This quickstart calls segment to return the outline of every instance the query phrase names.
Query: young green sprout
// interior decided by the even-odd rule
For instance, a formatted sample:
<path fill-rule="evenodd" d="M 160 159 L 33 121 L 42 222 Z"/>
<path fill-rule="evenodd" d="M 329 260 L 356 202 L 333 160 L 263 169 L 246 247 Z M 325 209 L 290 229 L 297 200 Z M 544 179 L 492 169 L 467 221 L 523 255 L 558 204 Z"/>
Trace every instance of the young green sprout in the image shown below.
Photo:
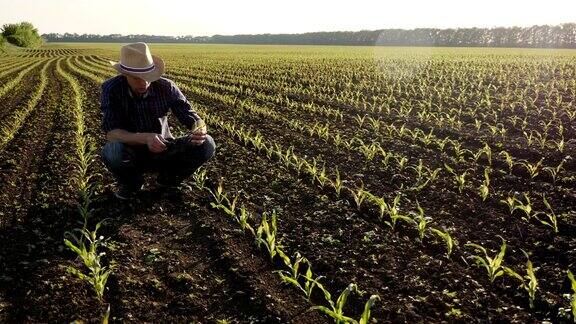
<path fill-rule="evenodd" d="M 402 172 L 408 162 L 408 159 L 405 157 L 396 157 L 399 170 L 397 171 Z"/>
<path fill-rule="evenodd" d="M 546 207 L 548 210 L 548 212 L 541 212 L 535 213 L 536 219 L 541 223 L 553 229 L 556 234 L 559 232 L 557 215 L 555 213 L 550 204 L 546 198 L 544 194 L 543 195 L 543 202 Z M 544 215 L 547 219 L 548 220 L 542 219 L 539 216 L 539 215 Z"/>
<path fill-rule="evenodd" d="M 417 200 L 417 204 L 418 214 L 415 214 L 414 222 L 416 225 L 419 235 L 420 242 L 423 242 L 424 237 L 427 226 L 431 219 L 432 218 L 424 216 L 424 211 L 421 207 Z"/>
<path fill-rule="evenodd" d="M 459 175 L 456 174 L 455 177 L 456 181 L 458 185 L 458 189 L 461 194 L 463 190 L 465 185 L 465 178 L 467 174 L 467 172 L 466 170 L 463 174 Z"/>
<path fill-rule="evenodd" d="M 199 189 L 201 189 L 205 188 L 205 183 L 207 179 L 207 170 L 202 168 L 198 170 L 193 174 L 194 185 Z"/>
<path fill-rule="evenodd" d="M 479 160 L 482 155 L 485 155 L 490 166 L 492 163 L 492 151 L 490 147 L 486 142 L 485 145 L 485 146 L 477 151 L 477 152 L 474 156 L 476 162 Z"/>
<path fill-rule="evenodd" d="M 504 274 L 502 264 L 505 254 L 506 248 L 506 244 L 505 239 L 501 238 L 503 242 L 501 246 L 500 251 L 495 257 L 490 257 L 487 252 L 485 248 L 477 244 L 471 243 L 467 243 L 466 246 L 469 246 L 482 253 L 485 256 L 478 255 L 474 255 L 470 257 L 475 260 L 476 264 L 485 268 L 487 272 L 489 278 L 492 283 L 497 277 L 498 277 Z"/>
<path fill-rule="evenodd" d="M 365 304 L 363 313 L 359 322 L 359 324 L 368 324 L 370 320 L 371 313 L 371 309 L 374 305 L 380 298 L 378 295 L 372 295 L 369 299 Z"/>
<path fill-rule="evenodd" d="M 447 258 L 450 258 L 454 245 L 454 242 L 449 232 L 434 228 L 430 228 L 431 232 L 442 238 L 446 246 L 447 251 L 446 254 Z"/>
<path fill-rule="evenodd" d="M 484 180 L 480 187 L 480 194 L 483 200 L 484 201 L 485 201 L 489 194 L 490 178 L 490 174 L 491 170 L 490 168 L 486 168 L 484 171 Z"/>
<path fill-rule="evenodd" d="M 362 183 L 360 187 L 358 187 L 356 191 L 349 189 L 350 192 L 356 204 L 358 210 L 362 210 L 361 209 L 362 204 L 367 197 L 367 193 L 364 189 L 364 184 Z"/>
<path fill-rule="evenodd" d="M 390 216 L 390 221 L 385 221 L 385 225 L 386 224 L 392 229 L 390 230 L 395 230 L 396 225 L 399 219 L 408 223 L 414 222 L 413 218 L 410 217 L 405 215 L 400 214 L 398 207 L 401 198 L 401 194 L 397 194 L 397 195 L 394 200 L 392 206 L 389 206 L 388 212 L 389 218 Z"/>
<path fill-rule="evenodd" d="M 415 171 L 417 176 L 417 182 L 420 182 L 423 177 L 424 173 L 424 168 L 422 160 L 423 159 L 419 159 L 419 162 L 417 166 L 416 167 L 412 166 L 408 167 L 408 169 L 411 169 Z"/>
<path fill-rule="evenodd" d="M 320 306 L 313 306 L 312 308 L 320 311 L 333 318 L 337 324 L 352 323 L 357 323 L 353 318 L 345 316 L 343 309 L 347 301 L 348 296 L 354 291 L 359 292 L 356 284 L 351 283 L 340 295 L 335 304 L 332 298 L 330 293 L 321 285 L 317 286 L 324 292 L 324 296 L 326 300 L 330 305 L 330 307 Z"/>
<path fill-rule="evenodd" d="M 515 162 L 513 158 L 509 153 L 505 151 L 502 151 L 498 154 L 504 156 L 505 161 L 508 166 L 509 170 L 509 173 L 512 173 L 513 168 L 515 164 Z"/>
<path fill-rule="evenodd" d="M 370 201 L 379 208 L 380 213 L 379 215 L 379 219 L 382 220 L 384 216 L 389 210 L 390 209 L 389 205 L 385 202 L 384 198 L 373 195 L 372 193 L 366 192 L 367 198 Z"/>
<path fill-rule="evenodd" d="M 207 126 L 203 119 L 198 119 L 200 120 L 195 120 L 194 123 L 193 127 L 191 129 L 190 133 L 193 133 L 203 128 L 204 128 L 205 131 Z"/>
<path fill-rule="evenodd" d="M 311 264 L 308 261 L 308 267 L 303 277 L 305 279 L 304 288 L 305 294 L 309 302 L 313 291 L 315 287 L 319 287 L 321 290 L 326 291 L 320 282 L 320 279 L 325 278 L 322 276 L 317 276 L 315 279 L 312 270 Z"/>
<path fill-rule="evenodd" d="M 106 254 L 103 252 L 98 253 L 98 248 L 103 245 L 103 237 L 97 235 L 97 232 L 103 223 L 103 221 L 96 224 L 95 228 L 92 232 L 85 228 L 80 230 L 80 236 L 77 236 L 70 232 L 65 233 L 68 238 L 64 239 L 64 241 L 66 246 L 78 255 L 86 267 L 89 271 L 88 276 L 72 266 L 67 267 L 67 271 L 82 280 L 86 281 L 91 284 L 97 296 L 101 300 L 103 297 L 104 291 L 108 278 L 112 271 L 112 269 L 101 265 L 101 257 Z"/>
<path fill-rule="evenodd" d="M 534 303 L 536 292 L 538 287 L 538 283 L 535 274 L 535 270 L 532 263 L 529 258 L 529 255 L 524 251 L 522 251 L 525 255 L 527 259 L 526 268 L 526 275 L 524 276 L 520 275 L 512 269 L 504 266 L 504 270 L 506 274 L 520 281 L 520 288 L 524 289 L 528 292 L 529 298 L 529 302 L 530 308 L 534 308 Z"/>
<path fill-rule="evenodd" d="M 212 195 L 217 203 L 218 204 L 220 204 L 226 199 L 226 195 L 224 194 L 223 185 L 223 178 L 220 178 L 218 186 L 215 191 L 209 190 L 209 191 Z"/>
<path fill-rule="evenodd" d="M 558 174 L 562 171 L 564 163 L 565 163 L 567 159 L 565 158 L 555 167 L 543 167 L 543 171 L 545 171 L 549 173 L 552 178 L 554 183 L 556 183 L 556 181 Z"/>
<path fill-rule="evenodd" d="M 214 208 L 218 209 L 222 209 L 226 214 L 233 218 L 236 217 L 236 207 L 237 201 L 239 197 L 239 193 L 231 200 L 229 200 L 226 195 L 223 195 L 224 199 L 223 197 L 222 203 L 217 204 L 213 202 L 209 204 Z"/>
<path fill-rule="evenodd" d="M 500 202 L 508 206 L 511 215 L 514 211 L 516 206 L 516 199 L 513 197 L 508 197 L 504 200 L 500 200 Z"/>
<path fill-rule="evenodd" d="M 532 179 L 536 177 L 538 175 L 544 159 L 544 157 L 537 162 L 538 163 L 532 164 L 527 161 L 521 162 L 518 163 L 526 169 Z"/>
<path fill-rule="evenodd" d="M 394 155 L 393 153 L 389 152 L 383 152 L 382 155 L 382 163 L 384 167 L 384 169 L 387 169 L 389 165 L 390 160 Z"/>
<path fill-rule="evenodd" d="M 366 160 L 370 161 L 373 160 L 376 155 L 379 151 L 379 146 L 373 143 L 369 145 L 360 145 L 359 148 L 360 152 L 365 156 Z"/>
<path fill-rule="evenodd" d="M 249 213 L 244 205 L 242 205 L 240 209 L 240 211 L 237 216 L 237 220 L 242 230 L 249 230 L 253 235 L 255 234 L 254 230 L 250 224 L 248 223 L 248 219 L 252 218 L 250 213 Z"/>
<path fill-rule="evenodd" d="M 435 182 L 438 178 L 438 176 L 442 168 L 439 167 L 434 170 L 429 170 L 429 179 L 431 182 Z"/>
<path fill-rule="evenodd" d="M 271 223 L 268 223 L 268 215 L 266 212 L 262 214 L 262 218 L 260 226 L 257 228 L 256 237 L 256 242 L 258 249 L 263 244 L 267 250 L 271 260 L 273 260 L 277 253 L 277 243 L 276 239 L 277 229 L 276 222 L 277 216 L 275 210 L 273 210 L 271 218 Z"/>
<path fill-rule="evenodd" d="M 307 264 L 308 260 L 300 255 L 297 251 L 294 258 L 294 263 L 292 263 L 289 257 L 287 257 L 281 249 L 278 249 L 278 253 L 284 261 L 285 265 L 291 270 L 281 270 L 277 272 L 281 278 L 283 282 L 290 284 L 296 287 L 301 290 L 305 295 L 307 292 L 302 286 L 298 280 L 300 276 L 299 269 L 301 264 Z"/>
<path fill-rule="evenodd" d="M 523 193 L 523 195 L 526 201 L 526 203 L 522 202 L 522 201 L 516 198 L 515 197 L 516 203 L 514 210 L 520 210 L 524 212 L 526 216 L 527 217 L 523 217 L 524 220 L 530 220 L 532 216 L 532 211 L 533 211 L 530 198 L 529 197 L 527 193 Z"/>
<path fill-rule="evenodd" d="M 338 168 L 336 168 L 335 173 L 335 177 L 334 181 L 331 181 L 333 187 L 337 195 L 337 197 L 340 197 L 341 192 L 343 185 Z"/>
<path fill-rule="evenodd" d="M 316 181 L 318 181 L 318 182 L 322 188 L 328 183 L 331 183 L 330 179 L 328 178 L 326 174 L 326 170 L 325 166 L 323 166 L 321 171 L 319 171 L 317 175 L 315 177 Z"/>

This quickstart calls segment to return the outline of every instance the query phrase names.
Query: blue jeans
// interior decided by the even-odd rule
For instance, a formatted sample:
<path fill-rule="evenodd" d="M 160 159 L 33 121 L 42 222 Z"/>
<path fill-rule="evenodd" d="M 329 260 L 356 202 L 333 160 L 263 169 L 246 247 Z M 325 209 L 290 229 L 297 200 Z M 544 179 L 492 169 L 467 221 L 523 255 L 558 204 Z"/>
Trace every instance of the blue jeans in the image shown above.
<path fill-rule="evenodd" d="M 178 138 L 170 141 L 166 150 L 160 153 L 151 153 L 146 145 L 129 145 L 115 141 L 110 141 L 105 144 L 102 150 L 101 156 L 104 163 L 108 169 L 114 176 L 119 185 L 124 186 L 131 190 L 137 191 L 143 185 L 143 174 L 149 172 L 158 173 L 158 181 L 167 185 L 178 185 L 185 179 L 194 173 L 197 169 L 214 155 L 215 151 L 215 143 L 209 134 L 203 144 L 199 145 L 192 145 L 188 143 L 184 137 Z"/>

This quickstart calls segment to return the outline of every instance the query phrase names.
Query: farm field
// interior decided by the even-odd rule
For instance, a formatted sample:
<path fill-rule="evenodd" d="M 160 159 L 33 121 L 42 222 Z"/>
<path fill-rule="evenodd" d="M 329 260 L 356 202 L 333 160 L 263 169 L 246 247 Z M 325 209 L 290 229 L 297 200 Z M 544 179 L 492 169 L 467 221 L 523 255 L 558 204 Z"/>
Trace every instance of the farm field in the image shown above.
<path fill-rule="evenodd" d="M 22 50 L 0 57 L 0 281 L 0 322 L 99 322 L 108 317 L 111 322 L 289 323 L 464 322 L 573 322 L 576 310 L 576 282 L 568 270 L 576 271 L 576 51 L 521 49 L 200 45 L 151 45 L 152 52 L 166 60 L 167 77 L 175 81 L 206 123 L 217 145 L 216 156 L 189 180 L 180 197 L 161 195 L 150 178 L 142 195 L 133 202 L 120 202 L 113 198 L 114 182 L 98 156 L 105 140 L 100 128 L 100 83 L 116 74 L 107 61 L 118 59 L 120 44 L 49 44 L 38 49 Z M 182 132 L 174 118 L 170 119 L 173 129 Z"/>

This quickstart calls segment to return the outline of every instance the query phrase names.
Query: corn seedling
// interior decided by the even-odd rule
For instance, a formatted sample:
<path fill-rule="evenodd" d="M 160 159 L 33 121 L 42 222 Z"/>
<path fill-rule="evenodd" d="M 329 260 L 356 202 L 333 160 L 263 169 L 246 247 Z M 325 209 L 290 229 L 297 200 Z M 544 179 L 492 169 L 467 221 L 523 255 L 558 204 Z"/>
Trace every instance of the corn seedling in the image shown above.
<path fill-rule="evenodd" d="M 325 166 L 323 166 L 321 171 L 319 171 L 317 175 L 315 177 L 316 181 L 318 181 L 318 182 L 322 188 L 328 183 L 331 183 L 330 179 L 328 178 L 326 174 L 326 170 Z"/>
<path fill-rule="evenodd" d="M 209 190 L 209 191 L 214 198 L 217 204 L 222 204 L 222 203 L 226 197 L 223 190 L 223 178 L 220 178 L 218 186 L 215 191 Z"/>
<path fill-rule="evenodd" d="M 294 148 L 295 147 L 291 146 L 286 149 L 285 153 L 281 154 L 280 157 L 281 161 L 286 165 L 289 166 L 291 162 L 291 157 L 294 153 Z"/>
<path fill-rule="evenodd" d="M 359 187 L 355 190 L 349 189 L 350 192 L 356 204 L 358 210 L 362 210 L 361 209 L 362 204 L 367 197 L 366 190 L 365 192 L 363 182 L 360 187 Z"/>
<path fill-rule="evenodd" d="M 363 314 L 362 312 L 361 318 L 359 322 L 359 324 L 368 324 L 370 320 L 371 314 L 371 309 L 374 305 L 380 298 L 378 295 L 372 295 L 369 299 L 365 304 Z"/>
<path fill-rule="evenodd" d="M 416 225 L 419 234 L 419 238 L 422 243 L 424 238 L 424 237 L 427 226 L 431 219 L 432 218 L 424 216 L 424 211 L 421 207 L 417 201 L 417 204 L 418 214 L 415 215 L 414 221 Z"/>
<path fill-rule="evenodd" d="M 433 171 L 429 170 L 429 179 L 431 182 L 435 182 L 438 178 L 438 176 L 442 168 L 439 167 L 434 170 Z"/>
<path fill-rule="evenodd" d="M 265 153 L 268 159 L 272 159 L 273 156 L 276 151 L 275 151 L 273 147 L 269 147 L 264 145 L 263 147 L 265 151 Z"/>
<path fill-rule="evenodd" d="M 198 169 L 193 175 L 194 185 L 199 189 L 201 189 L 205 188 L 205 184 L 207 179 L 207 170 L 205 169 Z"/>
<path fill-rule="evenodd" d="M 523 195 L 526 201 L 525 203 L 520 200 L 516 198 L 515 197 L 516 203 L 516 204 L 513 210 L 520 210 L 524 212 L 526 216 L 527 217 L 523 217 L 523 219 L 528 220 L 530 220 L 532 216 L 532 211 L 533 211 L 530 199 L 528 195 L 529 194 L 524 193 Z"/>
<path fill-rule="evenodd" d="M 539 212 L 535 214 L 536 217 L 539 222 L 553 229 L 556 234 L 559 232 L 557 215 L 555 213 L 550 204 L 544 195 L 543 196 L 543 202 L 546 207 L 549 210 L 546 212 Z M 538 216 L 540 215 L 544 215 L 547 219 L 542 219 Z"/>
<path fill-rule="evenodd" d="M 446 246 L 447 251 L 446 255 L 449 259 L 452 252 L 454 246 L 454 242 L 451 236 L 447 231 L 443 231 L 439 229 L 434 228 L 430 228 L 431 232 L 435 234 L 443 240 Z"/>
<path fill-rule="evenodd" d="M 322 291 L 326 291 L 323 286 L 320 282 L 320 279 L 325 278 L 322 276 L 317 276 L 315 279 L 312 270 L 311 264 L 308 261 L 308 267 L 303 277 L 305 279 L 304 288 L 305 294 L 309 302 L 313 291 L 315 287 L 320 287 Z"/>
<path fill-rule="evenodd" d="M 563 153 L 565 148 L 566 142 L 563 136 L 562 136 L 560 140 L 553 140 L 551 141 L 554 146 L 559 151 L 557 152 Z"/>
<path fill-rule="evenodd" d="M 538 163 L 532 164 L 527 161 L 524 161 L 518 162 L 521 166 L 525 168 L 530 176 L 531 179 L 535 178 L 538 175 L 543 162 L 543 157 Z"/>
<path fill-rule="evenodd" d="M 519 274 L 512 269 L 504 266 L 504 270 L 506 274 L 520 281 L 520 288 L 524 289 L 528 292 L 529 298 L 529 302 L 530 308 L 534 308 L 534 303 L 536 292 L 538 288 L 538 284 L 537 279 L 535 275 L 535 270 L 532 263 L 529 258 L 528 254 L 524 250 L 523 252 L 527 258 L 526 269 L 526 275 L 523 276 Z"/>
<path fill-rule="evenodd" d="M 313 158 L 312 163 L 307 162 L 309 161 L 303 160 L 306 168 L 306 172 L 313 177 L 314 180 L 319 171 L 316 158 Z"/>
<path fill-rule="evenodd" d="M 562 170 L 563 166 L 566 161 L 566 158 L 560 162 L 558 166 L 554 167 L 543 167 L 543 171 L 548 172 L 552 178 L 554 183 L 556 183 L 556 180 L 558 175 Z"/>
<path fill-rule="evenodd" d="M 378 197 L 372 194 L 367 192 L 367 198 L 374 204 L 379 207 L 379 219 L 382 220 L 384 216 L 389 210 L 389 206 L 386 202 L 384 198 L 380 197 Z"/>
<path fill-rule="evenodd" d="M 341 146 L 343 142 L 343 140 L 340 134 L 338 132 L 333 138 L 334 144 L 337 146 Z"/>
<path fill-rule="evenodd" d="M 356 285 L 352 283 L 342 292 L 335 303 L 334 302 L 330 294 L 323 286 L 319 285 L 317 286 L 323 290 L 325 299 L 330 305 L 330 307 L 320 306 L 315 306 L 311 308 L 320 311 L 333 318 L 336 324 L 353 323 L 357 322 L 352 318 L 345 316 L 343 309 L 347 301 L 348 296 L 354 291 L 358 292 L 358 289 Z"/>
<path fill-rule="evenodd" d="M 460 175 L 456 174 L 455 175 L 455 179 L 458 186 L 458 189 L 461 194 L 463 190 L 465 185 L 466 179 L 467 171 L 466 171 Z"/>
<path fill-rule="evenodd" d="M 236 195 L 232 200 L 228 199 L 226 195 L 222 194 L 223 199 L 222 202 L 224 203 L 219 203 L 217 204 L 213 202 L 209 204 L 214 208 L 223 210 L 226 214 L 232 217 L 236 217 L 236 204 L 239 197 L 239 195 Z"/>
<path fill-rule="evenodd" d="M 390 217 L 390 221 L 385 221 L 385 224 L 389 226 L 391 230 L 395 230 L 398 220 L 402 220 L 408 223 L 413 222 L 415 221 L 410 217 L 405 215 L 400 214 L 398 207 L 399 201 L 400 203 L 401 196 L 399 193 L 395 198 L 391 207 L 390 205 L 388 211 L 388 216 Z"/>
<path fill-rule="evenodd" d="M 459 162 L 464 160 L 464 153 L 470 153 L 470 150 L 462 148 L 462 143 L 454 141 L 451 142 L 454 150 L 454 154 Z"/>
<path fill-rule="evenodd" d="M 359 148 L 362 154 L 365 156 L 366 160 L 370 161 L 373 160 L 376 155 L 379 151 L 379 145 L 373 143 L 369 145 L 361 145 Z"/>
<path fill-rule="evenodd" d="M 258 249 L 263 244 L 267 250 L 271 260 L 276 256 L 277 252 L 277 246 L 276 237 L 277 231 L 276 220 L 277 216 L 275 211 L 273 210 L 270 224 L 267 219 L 268 215 L 265 211 L 262 215 L 261 223 L 256 232 L 256 242 Z"/>
<path fill-rule="evenodd" d="M 516 208 L 516 204 L 517 200 L 515 197 L 508 197 L 504 200 L 500 200 L 501 204 L 502 203 L 509 207 L 510 214 L 514 214 L 513 213 Z"/>
<path fill-rule="evenodd" d="M 466 246 L 469 246 L 482 253 L 484 256 L 479 255 L 475 255 L 471 256 L 478 266 L 482 266 L 486 269 L 488 276 L 492 283 L 498 277 L 504 274 L 502 263 L 505 255 L 506 247 L 506 242 L 502 237 L 502 244 L 499 253 L 493 258 L 488 255 L 487 250 L 483 247 L 477 244 L 471 243 L 467 243 Z"/>
<path fill-rule="evenodd" d="M 486 142 L 485 145 L 485 146 L 479 150 L 477 152 L 474 156 L 476 162 L 479 160 L 482 155 L 485 155 L 487 160 L 490 166 L 492 163 L 492 151 L 490 147 Z"/>
<path fill-rule="evenodd" d="M 402 172 L 406 165 L 408 161 L 409 160 L 405 157 L 398 157 L 396 158 L 398 166 L 398 171 L 401 172 Z"/>
<path fill-rule="evenodd" d="M 335 172 L 335 177 L 334 181 L 331 181 L 332 185 L 334 188 L 338 198 L 339 196 L 340 198 L 341 191 L 343 187 L 343 183 L 341 179 L 339 170 L 336 167 Z"/>
<path fill-rule="evenodd" d="M 382 163 L 384 167 L 384 169 L 387 169 L 389 165 L 390 159 L 395 156 L 390 152 L 386 153 L 382 153 Z"/>
<path fill-rule="evenodd" d="M 71 250 L 75 252 L 89 271 L 88 276 L 72 266 L 67 267 L 67 271 L 82 280 L 86 281 L 91 284 L 99 299 L 103 298 L 105 286 L 112 269 L 101 265 L 101 258 L 106 254 L 103 252 L 98 252 L 98 248 L 103 245 L 104 237 L 96 235 L 103 222 L 98 222 L 92 232 L 85 228 L 79 230 L 81 235 L 77 236 L 71 232 L 67 232 L 64 241 L 65 245 Z"/>
<path fill-rule="evenodd" d="M 237 220 L 242 230 L 244 230 L 248 229 L 253 235 L 255 234 L 254 230 L 250 224 L 249 225 L 248 221 L 251 217 L 251 215 L 247 210 L 243 204 L 238 215 L 237 216 Z"/>
<path fill-rule="evenodd" d="M 490 168 L 486 168 L 484 171 L 484 180 L 480 187 L 480 194 L 483 200 L 484 201 L 485 201 L 489 194 L 490 178 L 490 174 L 491 170 Z"/>
<path fill-rule="evenodd" d="M 424 173 L 424 168 L 423 164 L 422 159 L 419 159 L 419 162 L 417 166 L 415 167 L 411 166 L 407 168 L 412 169 L 416 172 L 417 176 L 417 181 L 415 182 L 420 182 L 423 177 Z"/>
<path fill-rule="evenodd" d="M 356 122 L 357 122 L 359 127 L 361 128 L 363 126 L 363 122 L 364 123 L 367 116 L 367 115 L 362 116 L 358 115 L 356 115 L 353 117 Z"/>
<path fill-rule="evenodd" d="M 280 276 L 282 281 L 286 283 L 290 284 L 296 287 L 301 290 L 305 295 L 307 292 L 302 286 L 298 280 L 300 276 L 299 271 L 300 265 L 303 264 L 308 263 L 307 259 L 301 256 L 297 251 L 294 258 L 294 263 L 292 263 L 288 257 L 284 255 L 284 252 L 279 252 L 279 255 L 281 255 L 284 262 L 290 270 L 282 270 L 278 271 L 279 276 Z"/>
<path fill-rule="evenodd" d="M 506 151 L 502 151 L 498 154 L 503 156 L 506 163 L 509 169 L 509 173 L 511 173 L 515 164 L 516 164 L 513 157 L 507 152 Z"/>
<path fill-rule="evenodd" d="M 381 124 L 380 119 L 371 117 L 367 117 L 368 121 L 372 128 L 377 131 L 380 129 Z"/>

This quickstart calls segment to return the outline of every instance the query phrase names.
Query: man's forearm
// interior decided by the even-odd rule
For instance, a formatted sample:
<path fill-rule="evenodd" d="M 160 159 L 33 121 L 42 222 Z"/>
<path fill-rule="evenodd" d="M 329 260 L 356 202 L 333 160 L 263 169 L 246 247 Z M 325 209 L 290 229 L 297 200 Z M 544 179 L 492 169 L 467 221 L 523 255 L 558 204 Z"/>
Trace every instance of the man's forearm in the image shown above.
<path fill-rule="evenodd" d="M 121 129 L 115 129 L 110 131 L 106 135 L 106 139 L 109 141 L 118 141 L 125 144 L 132 145 L 146 145 L 147 141 L 147 137 L 151 134 L 149 133 L 135 133 L 131 132 Z"/>

